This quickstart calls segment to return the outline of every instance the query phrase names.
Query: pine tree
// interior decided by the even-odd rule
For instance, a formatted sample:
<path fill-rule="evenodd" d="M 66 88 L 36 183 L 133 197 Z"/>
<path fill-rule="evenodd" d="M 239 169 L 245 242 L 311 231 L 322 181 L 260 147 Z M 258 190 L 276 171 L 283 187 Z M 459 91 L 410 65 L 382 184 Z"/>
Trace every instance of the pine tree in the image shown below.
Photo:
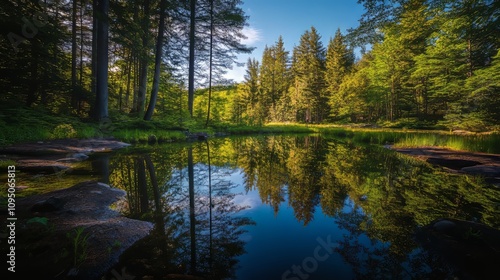
<path fill-rule="evenodd" d="M 325 96 L 325 80 L 324 76 L 325 62 L 325 50 L 321 42 L 321 38 L 316 29 L 312 26 L 310 30 L 306 31 L 301 37 L 299 46 L 294 47 L 292 67 L 293 71 L 295 92 L 293 96 L 297 118 L 299 120 L 307 122 L 321 122 L 326 115 L 326 107 L 327 102 Z"/>
<path fill-rule="evenodd" d="M 274 82 L 275 97 L 276 99 L 274 103 L 272 103 L 271 114 L 271 120 L 280 122 L 283 121 L 290 121 L 290 119 L 286 116 L 289 109 L 290 102 L 288 94 L 288 90 L 290 86 L 291 76 L 289 64 L 290 59 L 289 56 L 289 52 L 285 50 L 282 36 L 280 36 L 274 47 Z"/>
<path fill-rule="evenodd" d="M 345 42 L 344 36 L 341 33 L 339 28 L 337 30 L 334 38 L 330 40 L 327 50 L 326 61 L 325 79 L 327 88 L 327 96 L 331 110 L 334 110 L 337 105 L 335 100 L 340 100 L 339 88 L 345 76 L 349 74 L 354 63 L 354 54 L 352 50 L 350 50 Z M 334 117 L 339 114 L 333 113 Z"/>
<path fill-rule="evenodd" d="M 240 99 L 246 100 L 246 104 L 245 109 L 246 115 L 250 124 L 262 124 L 264 120 L 264 113 L 266 110 L 263 105 L 262 96 L 260 89 L 259 77 L 260 73 L 260 69 L 259 62 L 254 59 L 249 59 L 247 63 L 247 67 L 244 84 L 243 91 L 244 96 Z"/>

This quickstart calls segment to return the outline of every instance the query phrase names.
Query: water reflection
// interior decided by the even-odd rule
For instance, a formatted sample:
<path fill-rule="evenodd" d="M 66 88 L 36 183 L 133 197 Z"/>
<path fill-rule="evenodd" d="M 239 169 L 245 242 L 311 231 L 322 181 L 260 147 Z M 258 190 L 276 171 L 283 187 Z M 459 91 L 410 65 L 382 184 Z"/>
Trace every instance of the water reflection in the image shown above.
<path fill-rule="evenodd" d="M 454 274 L 439 259 L 422 250 L 414 240 L 415 230 L 437 218 L 444 217 L 476 221 L 496 228 L 500 227 L 499 191 L 483 182 L 481 178 L 443 173 L 411 158 L 377 146 L 367 146 L 316 137 L 270 137 L 219 139 L 182 145 L 157 146 L 139 153 L 117 155 L 109 161 L 109 183 L 127 191 L 126 209 L 129 216 L 155 223 L 155 230 L 150 236 L 128 251 L 122 262 L 134 276 L 164 276 L 168 274 L 189 274 L 201 276 L 207 279 L 282 279 L 284 272 L 311 255 L 318 237 L 330 235 L 338 245 L 333 256 L 308 274 L 308 279 L 352 278 L 365 279 L 410 278 L 447 277 Z M 301 274 L 290 275 L 291 279 L 302 279 Z M 259 201 L 248 203 L 257 197 Z"/>

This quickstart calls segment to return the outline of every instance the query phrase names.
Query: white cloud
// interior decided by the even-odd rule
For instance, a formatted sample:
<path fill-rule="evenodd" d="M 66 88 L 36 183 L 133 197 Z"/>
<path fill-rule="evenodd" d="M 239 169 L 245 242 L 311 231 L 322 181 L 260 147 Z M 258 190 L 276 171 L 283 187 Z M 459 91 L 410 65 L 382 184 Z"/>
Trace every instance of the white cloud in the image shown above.
<path fill-rule="evenodd" d="M 244 76 L 246 73 L 246 66 L 240 67 L 234 65 L 233 69 L 229 70 L 224 76 L 226 79 L 230 79 L 235 81 L 236 82 L 241 82 L 244 80 Z"/>
<path fill-rule="evenodd" d="M 244 79 L 244 75 L 246 74 L 246 62 L 251 55 L 249 54 L 238 54 L 237 61 L 245 64 L 244 66 L 233 65 L 233 68 L 228 71 L 224 76 L 226 79 L 230 79 L 236 82 L 242 82 Z M 251 27 L 245 27 L 242 32 L 247 38 L 241 41 L 241 43 L 246 45 L 250 47 L 255 47 L 255 44 L 262 41 L 261 31 L 255 28 Z"/>
<path fill-rule="evenodd" d="M 250 46 L 262 40 L 261 33 L 260 35 L 260 30 L 257 29 L 252 27 L 244 27 L 242 33 L 248 38 L 243 40 L 242 39 L 242 43 Z"/>

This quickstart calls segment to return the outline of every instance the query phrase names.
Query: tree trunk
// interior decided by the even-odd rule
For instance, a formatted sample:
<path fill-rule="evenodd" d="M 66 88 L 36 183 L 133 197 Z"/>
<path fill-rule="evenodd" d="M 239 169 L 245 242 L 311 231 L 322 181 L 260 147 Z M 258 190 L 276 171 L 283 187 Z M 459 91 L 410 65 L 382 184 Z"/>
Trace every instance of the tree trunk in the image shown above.
<path fill-rule="evenodd" d="M 71 98 L 71 104 L 73 108 L 77 108 L 78 98 L 78 93 L 76 89 L 77 85 L 77 23 L 76 25 L 77 19 L 77 0 L 73 0 L 72 3 L 72 42 L 71 47 L 72 51 L 71 62 L 71 87 L 72 91 Z"/>
<path fill-rule="evenodd" d="M 210 36 L 209 57 L 209 83 L 208 96 L 207 117 L 205 126 L 208 127 L 209 122 L 210 118 L 211 100 L 212 88 L 212 76 L 213 56 L 213 9 L 214 3 L 213 5 L 213 0 L 210 0 Z"/>
<path fill-rule="evenodd" d="M 97 46 L 98 24 L 99 24 L 98 17 L 98 0 L 93 0 L 93 17 L 92 34 L 92 38 L 91 71 L 91 86 L 90 90 L 92 93 L 96 93 L 97 68 Z M 93 110 L 95 111 L 95 103 L 94 106 Z"/>
<path fill-rule="evenodd" d="M 188 170 L 189 202 L 190 208 L 189 212 L 190 222 L 190 245 L 191 253 L 190 251 L 191 261 L 191 273 L 194 274 L 196 273 L 196 237 L 195 239 L 196 231 L 196 227 L 195 229 L 196 221 L 195 209 L 194 188 L 194 167 L 193 162 L 192 147 L 189 147 L 188 152 Z"/>
<path fill-rule="evenodd" d="M 137 164 L 138 168 L 137 172 L 138 180 L 138 191 L 139 195 L 140 211 L 141 214 L 147 213 L 149 210 L 149 199 L 147 187 L 146 172 L 146 168 L 144 163 L 144 159 L 141 157 L 139 157 L 135 160 L 137 160 Z"/>
<path fill-rule="evenodd" d="M 139 87 L 137 99 L 137 107 L 135 111 L 140 115 L 144 114 L 145 100 L 147 88 L 148 64 L 149 58 L 148 60 L 149 39 L 150 35 L 149 30 L 149 25 L 150 1 L 146 0 L 144 2 L 144 12 L 142 20 L 143 37 L 142 40 L 142 50 L 140 58 L 140 72 Z"/>
<path fill-rule="evenodd" d="M 188 108 L 191 118 L 193 115 L 194 93 L 194 73 L 195 51 L 195 30 L 196 10 L 195 12 L 196 6 L 196 0 L 191 0 L 190 5 L 191 3 L 190 10 L 190 23 L 189 46 L 189 63 L 188 86 Z"/>
<path fill-rule="evenodd" d="M 158 33 L 158 40 L 156 45 L 155 64 L 155 70 L 153 80 L 153 84 L 151 92 L 150 101 L 145 115 L 143 120 L 151 120 L 153 114 L 157 99 L 159 87 L 160 74 L 163 49 L 164 34 L 165 28 L 166 0 L 161 0 L 160 7 L 160 19 Z"/>
<path fill-rule="evenodd" d="M 128 110 L 129 108 L 130 91 L 131 85 L 130 87 L 131 81 L 131 75 L 133 63 L 134 60 L 132 55 L 132 51 L 131 49 L 128 57 L 127 68 L 127 81 L 125 99 L 125 106 Z"/>
<path fill-rule="evenodd" d="M 96 81 L 96 120 L 100 121 L 108 117 L 108 20 L 109 0 L 101 0 L 98 5 L 99 17 L 98 21 L 97 48 L 97 64 L 96 68 L 97 72 Z"/>

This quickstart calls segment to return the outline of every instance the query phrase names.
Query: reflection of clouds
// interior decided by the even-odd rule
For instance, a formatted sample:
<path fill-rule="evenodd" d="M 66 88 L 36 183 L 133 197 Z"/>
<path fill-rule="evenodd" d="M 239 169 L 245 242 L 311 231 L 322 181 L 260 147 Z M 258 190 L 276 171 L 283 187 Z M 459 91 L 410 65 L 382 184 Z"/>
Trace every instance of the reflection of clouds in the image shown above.
<path fill-rule="evenodd" d="M 239 168 L 234 168 L 229 177 L 230 181 L 237 186 L 233 191 L 237 195 L 233 199 L 233 203 L 239 206 L 245 207 L 249 207 L 249 209 L 255 208 L 263 204 L 258 193 L 259 192 L 255 190 L 246 192 L 245 190 L 244 173 L 243 169 Z"/>
<path fill-rule="evenodd" d="M 246 194 L 239 194 L 234 197 L 232 202 L 237 205 L 240 206 L 245 207 L 249 207 L 250 209 L 255 208 L 263 204 L 259 197 L 258 193 L 254 191 L 251 191 Z"/>

